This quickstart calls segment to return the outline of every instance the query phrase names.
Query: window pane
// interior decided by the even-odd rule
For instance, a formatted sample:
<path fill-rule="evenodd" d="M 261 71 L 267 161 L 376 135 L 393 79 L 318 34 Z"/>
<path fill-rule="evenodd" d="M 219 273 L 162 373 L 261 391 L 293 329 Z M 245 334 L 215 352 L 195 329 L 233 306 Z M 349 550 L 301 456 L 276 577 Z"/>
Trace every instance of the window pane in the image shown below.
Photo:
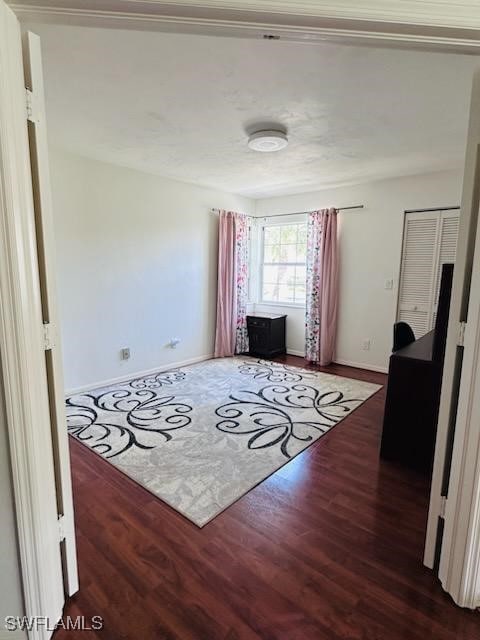
<path fill-rule="evenodd" d="M 279 293 L 278 297 L 280 301 L 289 303 L 293 303 L 295 300 L 295 292 L 294 294 L 295 289 L 293 285 L 285 284 L 281 284 L 279 287 Z"/>
<path fill-rule="evenodd" d="M 278 267 L 278 282 L 281 284 L 289 284 L 294 285 L 295 281 L 295 266 L 288 266 L 282 265 Z"/>
<path fill-rule="evenodd" d="M 264 263 L 270 263 L 285 262 L 287 261 L 288 253 L 287 247 L 280 245 L 273 245 L 269 246 L 264 246 Z"/>
<path fill-rule="evenodd" d="M 297 241 L 298 243 L 302 243 L 306 245 L 307 239 L 307 225 L 305 224 L 302 224 L 298 225 L 298 232 Z"/>
<path fill-rule="evenodd" d="M 295 302 L 304 304 L 306 300 L 306 292 L 305 285 L 296 285 L 295 290 Z"/>
<path fill-rule="evenodd" d="M 292 225 L 287 225 L 280 227 L 281 231 L 281 244 L 295 244 L 297 241 L 297 229 L 298 225 Z"/>
<path fill-rule="evenodd" d="M 262 292 L 262 299 L 265 301 L 278 301 L 278 285 L 272 284 L 265 284 L 264 282 Z"/>
<path fill-rule="evenodd" d="M 263 282 L 267 284 L 274 284 L 278 282 L 278 271 L 279 267 L 275 266 L 271 266 L 265 265 L 263 272 Z"/>
<path fill-rule="evenodd" d="M 264 263 L 267 263 L 278 262 L 278 247 L 276 246 L 269 246 L 265 245 L 264 248 Z"/>
<path fill-rule="evenodd" d="M 305 287 L 306 273 L 305 269 L 306 247 L 306 237 L 307 225 L 303 223 L 280 225 L 265 228 L 263 252 L 262 281 L 262 300 L 272 302 L 305 304 Z"/>
<path fill-rule="evenodd" d="M 282 245 L 281 249 L 282 261 L 285 262 L 293 262 L 291 263 L 297 262 L 297 244 L 290 244 L 288 245 Z"/>
<path fill-rule="evenodd" d="M 265 227 L 264 232 L 264 244 L 267 245 L 278 244 L 280 241 L 281 227 L 275 226 L 270 227 Z"/>
<path fill-rule="evenodd" d="M 297 249 L 297 258 L 296 262 L 305 262 L 306 260 L 306 244 L 304 243 L 302 244 L 298 244 L 296 245 Z"/>
<path fill-rule="evenodd" d="M 306 267 L 304 266 L 296 266 L 295 275 L 295 281 L 297 286 L 305 285 L 306 281 Z"/>

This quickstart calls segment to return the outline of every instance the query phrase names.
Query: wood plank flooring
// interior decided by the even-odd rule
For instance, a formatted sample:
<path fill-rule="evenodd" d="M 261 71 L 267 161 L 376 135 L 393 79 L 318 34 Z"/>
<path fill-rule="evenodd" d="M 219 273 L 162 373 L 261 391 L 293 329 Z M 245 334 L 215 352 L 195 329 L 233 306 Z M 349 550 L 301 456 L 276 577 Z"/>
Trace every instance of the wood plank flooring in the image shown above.
<path fill-rule="evenodd" d="M 201 530 L 76 441 L 71 441 L 81 591 L 66 604 L 65 615 L 103 616 L 104 628 L 100 631 L 56 631 L 55 640 L 73 639 L 198 640 L 480 640 L 480 614 L 456 607 L 435 578 L 421 563 L 429 491 L 424 478 L 378 458 L 384 399 L 384 389 L 363 404 L 341 424 L 213 520 Z M 327 368 L 331 373 L 384 384 L 387 376 L 336 365 Z M 302 359 L 287 355 L 285 362 L 305 366 Z"/>

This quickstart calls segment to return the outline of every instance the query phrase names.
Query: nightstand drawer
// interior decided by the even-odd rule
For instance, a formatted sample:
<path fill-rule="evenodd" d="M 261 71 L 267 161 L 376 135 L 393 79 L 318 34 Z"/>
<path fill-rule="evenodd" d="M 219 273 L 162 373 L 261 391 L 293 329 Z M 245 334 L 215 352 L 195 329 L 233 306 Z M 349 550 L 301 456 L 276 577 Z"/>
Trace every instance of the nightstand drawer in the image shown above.
<path fill-rule="evenodd" d="M 268 328 L 270 321 L 267 319 L 261 318 L 247 317 L 247 326 L 249 327 L 262 328 Z"/>

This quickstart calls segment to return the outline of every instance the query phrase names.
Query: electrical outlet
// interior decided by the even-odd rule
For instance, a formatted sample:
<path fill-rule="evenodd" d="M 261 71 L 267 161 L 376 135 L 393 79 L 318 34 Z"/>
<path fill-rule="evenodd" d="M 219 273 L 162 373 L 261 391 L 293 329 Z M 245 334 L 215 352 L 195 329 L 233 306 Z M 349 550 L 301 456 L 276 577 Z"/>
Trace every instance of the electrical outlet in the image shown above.
<path fill-rule="evenodd" d="M 387 290 L 393 290 L 394 284 L 394 280 L 392 279 L 389 279 L 385 280 L 384 288 Z"/>
<path fill-rule="evenodd" d="M 122 348 L 120 352 L 120 356 L 122 360 L 126 360 L 130 359 L 130 348 Z"/>
<path fill-rule="evenodd" d="M 364 339 L 362 345 L 362 349 L 366 351 L 369 351 L 371 346 L 371 340 L 369 339 Z"/>

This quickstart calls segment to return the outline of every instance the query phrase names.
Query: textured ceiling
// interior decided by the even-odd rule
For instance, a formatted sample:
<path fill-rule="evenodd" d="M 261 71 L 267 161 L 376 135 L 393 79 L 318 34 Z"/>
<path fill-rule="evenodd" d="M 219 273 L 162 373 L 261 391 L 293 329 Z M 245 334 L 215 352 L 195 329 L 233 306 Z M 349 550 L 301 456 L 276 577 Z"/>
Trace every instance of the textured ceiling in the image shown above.
<path fill-rule="evenodd" d="M 459 167 L 464 153 L 471 74 L 480 59 L 466 56 L 328 44 L 314 45 L 286 42 L 44 25 L 29 26 L 42 37 L 50 140 L 54 145 L 88 157 L 253 197 L 266 197 L 381 178 Z M 288 129 L 290 147 L 275 154 L 260 154 L 246 148 L 247 130 L 257 123 L 276 123 Z"/>

